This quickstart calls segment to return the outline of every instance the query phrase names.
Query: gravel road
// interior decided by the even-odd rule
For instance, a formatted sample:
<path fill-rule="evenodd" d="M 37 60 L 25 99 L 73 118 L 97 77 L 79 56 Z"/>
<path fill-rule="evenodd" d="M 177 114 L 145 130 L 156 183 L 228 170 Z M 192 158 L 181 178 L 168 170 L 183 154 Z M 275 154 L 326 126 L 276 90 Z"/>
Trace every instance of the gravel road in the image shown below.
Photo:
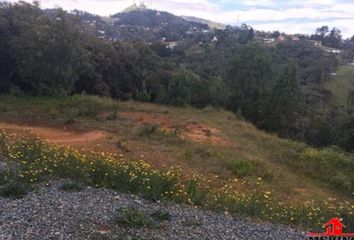
<path fill-rule="evenodd" d="M 109 190 L 86 187 L 80 191 L 70 192 L 59 190 L 63 181 L 53 181 L 48 186 L 40 185 L 23 199 L 15 200 L 0 197 L 0 240 L 44 240 L 48 239 L 57 240 L 77 239 L 88 240 L 135 239 L 236 239 L 249 239 L 253 240 L 270 239 L 306 239 L 302 233 L 286 227 L 270 224 L 257 224 L 241 218 L 235 218 L 208 211 L 168 202 L 158 203 L 149 201 L 127 194 L 123 194 Z M 148 214 L 161 210 L 170 213 L 170 219 L 161 221 L 159 228 L 154 228 L 127 226 L 120 225 L 113 221 L 118 211 L 125 207 L 133 207 Z"/>

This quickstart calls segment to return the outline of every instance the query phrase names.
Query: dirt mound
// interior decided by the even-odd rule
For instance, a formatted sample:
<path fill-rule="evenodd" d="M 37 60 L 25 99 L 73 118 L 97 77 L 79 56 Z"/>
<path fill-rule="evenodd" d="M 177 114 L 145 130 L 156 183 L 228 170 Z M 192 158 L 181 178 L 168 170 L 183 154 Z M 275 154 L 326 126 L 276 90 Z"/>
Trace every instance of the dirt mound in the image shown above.
<path fill-rule="evenodd" d="M 206 125 L 194 122 L 190 122 L 178 121 L 167 116 L 162 115 L 154 113 L 138 112 L 124 112 L 119 114 L 126 118 L 131 119 L 135 122 L 143 124 L 153 124 L 157 125 L 162 129 L 168 131 L 174 132 L 178 131 L 181 137 L 186 139 L 192 142 L 201 143 L 210 143 L 214 145 L 221 146 L 230 146 L 231 142 L 224 136 L 219 129 L 213 128 Z"/>
<path fill-rule="evenodd" d="M 8 123 L 0 122 L 0 129 L 6 131 L 23 135 L 29 135 L 33 134 L 36 135 L 42 139 L 47 141 L 51 143 L 73 146 L 81 145 L 85 145 L 90 142 L 94 142 L 103 138 L 107 134 L 102 131 L 80 131 L 76 130 L 68 129 L 64 126 L 58 127 L 59 126 L 53 127 L 46 127 L 32 126 L 13 124 Z"/>

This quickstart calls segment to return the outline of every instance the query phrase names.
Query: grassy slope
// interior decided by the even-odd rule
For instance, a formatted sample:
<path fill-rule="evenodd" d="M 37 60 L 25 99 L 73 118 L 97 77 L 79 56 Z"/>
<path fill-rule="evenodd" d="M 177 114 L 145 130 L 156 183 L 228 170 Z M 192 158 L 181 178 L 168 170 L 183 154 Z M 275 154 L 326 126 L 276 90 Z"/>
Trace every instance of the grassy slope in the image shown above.
<path fill-rule="evenodd" d="M 229 178 L 235 178 L 240 180 L 232 183 L 233 187 L 239 191 L 246 191 L 256 188 L 261 182 L 263 189 L 269 189 L 274 197 L 290 204 L 297 204 L 312 200 L 316 203 L 322 203 L 324 199 L 340 196 L 353 206 L 353 175 L 354 157 L 346 153 L 333 149 L 320 150 L 309 147 L 301 143 L 280 139 L 276 136 L 264 132 L 257 129 L 252 125 L 236 118 L 232 113 L 214 108 L 207 108 L 199 110 L 191 108 L 181 108 L 133 102 L 117 102 L 110 99 L 82 96 L 78 96 L 67 98 L 16 98 L 3 95 L 0 99 L 0 121 L 7 121 L 34 124 L 56 124 L 60 125 L 70 122 L 72 127 L 80 129 L 101 129 L 109 132 L 110 136 L 103 140 L 98 149 L 104 151 L 108 149 L 131 157 L 144 155 L 145 160 L 158 168 L 164 165 L 171 166 L 181 166 L 186 177 L 194 172 L 209 176 L 215 180 L 213 184 L 216 190 L 224 185 Z M 218 145 L 207 142 L 198 143 L 187 140 L 181 140 L 178 134 L 161 130 L 162 126 L 151 129 L 151 125 L 145 125 L 124 115 L 126 112 L 152 115 L 151 119 L 160 118 L 169 119 L 181 126 L 196 123 L 220 130 L 222 137 L 231 143 Z"/>
<path fill-rule="evenodd" d="M 350 66 L 342 66 L 338 68 L 337 72 L 337 76 L 333 76 L 331 81 L 327 82 L 325 85 L 326 89 L 331 91 L 333 96 L 333 101 L 337 106 L 346 107 L 347 105 L 347 101 L 350 87 L 354 87 L 354 67 Z"/>

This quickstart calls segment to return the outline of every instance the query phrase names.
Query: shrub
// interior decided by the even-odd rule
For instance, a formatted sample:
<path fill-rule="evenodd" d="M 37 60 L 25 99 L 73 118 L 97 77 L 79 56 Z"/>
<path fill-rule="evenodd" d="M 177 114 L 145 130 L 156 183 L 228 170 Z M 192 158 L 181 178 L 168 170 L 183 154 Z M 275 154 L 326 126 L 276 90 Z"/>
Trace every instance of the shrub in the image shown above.
<path fill-rule="evenodd" d="M 158 221 L 169 221 L 171 218 L 171 216 L 169 212 L 161 210 L 158 210 L 151 214 L 151 216 L 152 218 Z"/>
<path fill-rule="evenodd" d="M 62 184 L 59 188 L 60 190 L 65 191 L 81 191 L 83 189 L 82 185 L 78 184 L 80 183 L 74 182 L 66 182 Z"/>
<path fill-rule="evenodd" d="M 191 179 L 193 180 L 189 180 L 187 184 L 187 189 L 186 191 L 187 195 L 192 202 L 194 204 L 199 206 L 203 205 L 203 204 L 205 201 L 208 193 L 206 189 L 202 188 L 202 186 L 196 181 L 198 180 Z"/>
<path fill-rule="evenodd" d="M 139 227 L 158 228 L 159 224 L 152 219 L 146 212 L 140 211 L 136 208 L 132 207 L 129 207 L 125 208 L 120 208 L 114 219 L 114 222 L 120 225 L 124 225 L 132 227 Z"/>
<path fill-rule="evenodd" d="M 251 175 L 253 170 L 255 169 L 254 165 L 251 161 L 243 159 L 235 159 L 227 162 L 228 169 L 232 171 L 235 175 L 242 178 L 243 177 L 245 177 Z"/>
<path fill-rule="evenodd" d="M 282 144 L 286 145 L 290 148 L 283 147 L 288 151 L 280 151 L 281 148 L 277 149 L 280 154 L 280 161 L 293 169 L 298 171 L 314 179 L 322 184 L 325 184 L 335 189 L 341 190 L 346 193 L 354 191 L 354 155 L 352 154 L 346 153 L 335 147 L 320 149 L 310 147 L 291 141 L 283 141 Z"/>
<path fill-rule="evenodd" d="M 14 199 L 18 199 L 21 198 L 27 194 L 28 190 L 29 187 L 25 184 L 18 181 L 13 181 L 1 186 L 0 187 L 0 196 Z"/>
<path fill-rule="evenodd" d="M 201 220 L 196 217 L 192 218 L 188 218 L 182 221 L 182 224 L 187 227 L 198 227 L 203 225 L 203 224 L 202 220 Z"/>
<path fill-rule="evenodd" d="M 141 137 L 144 136 L 150 136 L 156 134 L 158 134 L 160 130 L 159 131 L 159 126 L 154 124 L 147 124 L 145 125 L 139 129 L 138 130 L 137 135 Z"/>

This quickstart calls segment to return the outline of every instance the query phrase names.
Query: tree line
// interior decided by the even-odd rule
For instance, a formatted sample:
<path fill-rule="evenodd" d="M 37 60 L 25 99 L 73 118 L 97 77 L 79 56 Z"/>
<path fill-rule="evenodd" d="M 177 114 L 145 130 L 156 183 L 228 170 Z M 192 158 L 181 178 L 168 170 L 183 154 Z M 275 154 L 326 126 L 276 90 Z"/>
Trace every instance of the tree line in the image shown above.
<path fill-rule="evenodd" d="M 187 39 L 174 51 L 168 53 L 156 44 L 149 45 L 140 41 L 105 41 L 86 29 L 79 16 L 71 14 L 59 9 L 51 16 L 44 14 L 37 4 L 1 2 L 0 7 L 0 93 L 43 95 L 68 95 L 78 93 L 85 93 L 112 97 L 124 100 L 131 99 L 142 101 L 175 105 L 191 105 L 197 107 L 212 105 L 230 110 L 252 122 L 261 128 L 280 134 L 281 136 L 304 140 L 317 146 L 338 145 L 350 150 L 354 148 L 354 118 L 351 110 L 346 111 L 334 109 L 326 100 L 326 93 L 321 86 L 338 64 L 338 60 L 306 43 L 293 44 L 288 42 L 271 48 L 253 41 L 253 29 L 243 25 L 244 31 L 234 31 L 230 28 L 219 32 L 221 41 L 215 44 L 210 43 L 198 44 L 195 39 Z M 351 92 L 349 102 L 354 102 L 354 93 Z"/>

